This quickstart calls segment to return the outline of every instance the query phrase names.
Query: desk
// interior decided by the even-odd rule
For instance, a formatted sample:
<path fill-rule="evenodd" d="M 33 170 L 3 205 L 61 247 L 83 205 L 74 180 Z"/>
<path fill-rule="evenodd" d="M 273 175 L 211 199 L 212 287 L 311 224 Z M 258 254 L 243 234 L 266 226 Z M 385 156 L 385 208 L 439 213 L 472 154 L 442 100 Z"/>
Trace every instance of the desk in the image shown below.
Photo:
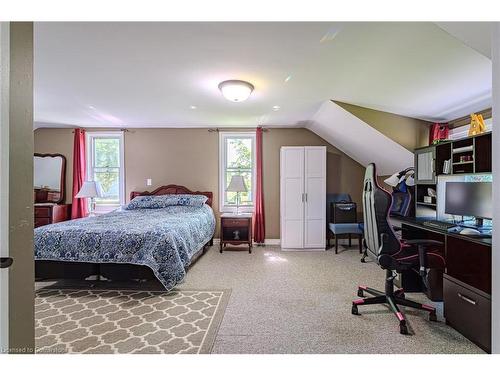
<path fill-rule="evenodd" d="M 421 219 L 408 218 L 401 221 L 402 239 L 434 239 L 444 243 L 446 267 L 443 277 L 443 292 L 444 312 L 447 323 L 487 352 L 491 352 L 491 238 L 481 238 L 462 235 L 424 226 Z"/>

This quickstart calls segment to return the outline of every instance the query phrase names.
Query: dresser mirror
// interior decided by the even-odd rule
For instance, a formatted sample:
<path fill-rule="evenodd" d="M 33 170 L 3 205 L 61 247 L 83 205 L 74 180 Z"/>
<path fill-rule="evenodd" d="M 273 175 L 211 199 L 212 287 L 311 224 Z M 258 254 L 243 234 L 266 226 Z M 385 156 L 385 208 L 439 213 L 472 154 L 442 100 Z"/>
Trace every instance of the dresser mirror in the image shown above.
<path fill-rule="evenodd" d="M 65 196 L 65 184 L 66 158 L 60 154 L 42 154 L 34 153 L 34 199 L 35 203 L 51 203 L 58 204 L 64 202 Z"/>

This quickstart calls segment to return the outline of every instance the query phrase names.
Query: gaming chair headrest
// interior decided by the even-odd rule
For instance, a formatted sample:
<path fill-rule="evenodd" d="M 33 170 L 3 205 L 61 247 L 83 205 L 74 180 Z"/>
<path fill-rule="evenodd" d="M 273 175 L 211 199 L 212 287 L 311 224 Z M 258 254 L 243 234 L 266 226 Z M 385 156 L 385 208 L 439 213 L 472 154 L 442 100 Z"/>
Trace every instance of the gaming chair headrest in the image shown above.
<path fill-rule="evenodd" d="M 376 173 L 376 167 L 374 163 L 370 163 L 366 168 L 364 180 L 363 197 L 364 233 L 366 246 L 369 256 L 371 252 L 376 258 L 382 253 L 391 253 L 399 250 L 400 246 L 399 242 L 396 237 L 388 220 L 389 211 L 392 204 L 392 195 L 379 186 Z M 381 242 L 381 235 L 385 234 L 385 242 Z"/>
<path fill-rule="evenodd" d="M 376 167 L 374 163 L 370 163 L 366 168 L 365 172 L 364 181 L 364 186 L 363 190 L 367 192 L 367 189 L 372 190 L 374 186 L 375 187 L 378 187 L 377 179 L 376 174 Z"/>

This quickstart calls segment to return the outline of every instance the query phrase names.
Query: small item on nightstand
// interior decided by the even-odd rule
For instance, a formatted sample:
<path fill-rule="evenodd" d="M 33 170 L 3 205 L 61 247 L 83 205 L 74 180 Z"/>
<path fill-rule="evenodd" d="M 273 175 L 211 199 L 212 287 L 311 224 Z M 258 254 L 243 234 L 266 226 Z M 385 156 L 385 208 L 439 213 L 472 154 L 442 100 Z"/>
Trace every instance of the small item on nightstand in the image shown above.
<path fill-rule="evenodd" d="M 233 239 L 236 240 L 240 240 L 239 231 L 237 230 L 233 232 Z"/>

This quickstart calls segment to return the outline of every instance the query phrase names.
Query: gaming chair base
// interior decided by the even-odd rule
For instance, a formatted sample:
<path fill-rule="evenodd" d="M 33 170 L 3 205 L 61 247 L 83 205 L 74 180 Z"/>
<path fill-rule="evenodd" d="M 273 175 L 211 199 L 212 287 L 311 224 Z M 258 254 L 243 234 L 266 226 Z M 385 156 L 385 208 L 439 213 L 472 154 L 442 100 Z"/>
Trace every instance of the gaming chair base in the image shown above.
<path fill-rule="evenodd" d="M 358 286 L 358 291 L 357 293 L 359 297 L 364 297 L 364 292 L 373 295 L 373 297 L 361 298 L 353 301 L 351 313 L 354 315 L 359 315 L 358 306 L 363 305 L 384 304 L 388 304 L 389 308 L 395 315 L 399 321 L 400 325 L 400 333 L 406 335 L 408 334 L 408 330 L 405 317 L 399 309 L 398 305 L 423 310 L 429 312 L 429 321 L 437 321 L 436 309 L 432 306 L 412 301 L 405 298 L 404 291 L 403 289 L 394 290 L 392 271 L 387 271 L 388 276 L 392 275 L 386 279 L 386 292 L 382 292 L 365 286 Z"/>

